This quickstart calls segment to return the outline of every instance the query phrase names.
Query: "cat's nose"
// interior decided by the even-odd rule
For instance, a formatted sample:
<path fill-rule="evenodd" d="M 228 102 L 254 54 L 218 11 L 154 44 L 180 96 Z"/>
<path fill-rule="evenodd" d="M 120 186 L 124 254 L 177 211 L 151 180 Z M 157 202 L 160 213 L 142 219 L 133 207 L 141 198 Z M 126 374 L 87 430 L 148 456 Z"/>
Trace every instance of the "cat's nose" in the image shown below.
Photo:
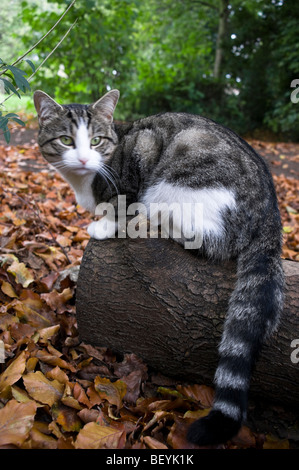
<path fill-rule="evenodd" d="M 88 160 L 83 158 L 80 158 L 79 161 L 80 162 L 84 165 L 86 164 Z"/>

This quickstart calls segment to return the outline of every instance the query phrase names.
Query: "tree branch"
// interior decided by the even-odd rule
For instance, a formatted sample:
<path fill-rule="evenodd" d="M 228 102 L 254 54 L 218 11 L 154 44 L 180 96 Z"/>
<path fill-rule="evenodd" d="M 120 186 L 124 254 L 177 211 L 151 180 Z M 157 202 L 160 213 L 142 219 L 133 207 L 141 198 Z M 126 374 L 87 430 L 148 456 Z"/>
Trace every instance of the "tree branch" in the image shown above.
<path fill-rule="evenodd" d="M 78 19 L 75 20 L 75 21 L 61 39 L 52 50 L 40 64 L 27 80 L 28 82 L 31 81 L 34 76 L 37 72 L 43 65 L 54 52 L 60 45 L 71 30 L 75 25 L 77 23 Z M 9 94 L 0 104 L 0 106 L 12 96 L 13 96 L 13 94 Z M 20 89 L 18 88 L 15 90 L 17 91 Z"/>
<path fill-rule="evenodd" d="M 73 0 L 72 2 L 65 11 L 62 15 L 54 25 L 43 37 L 21 56 L 12 64 L 10 65 L 14 66 L 19 62 L 25 57 L 43 41 L 55 28 L 61 21 L 76 1 L 77 0 Z M 7 70 L 6 68 L 4 71 L 0 72 L 0 76 L 4 74 Z"/>

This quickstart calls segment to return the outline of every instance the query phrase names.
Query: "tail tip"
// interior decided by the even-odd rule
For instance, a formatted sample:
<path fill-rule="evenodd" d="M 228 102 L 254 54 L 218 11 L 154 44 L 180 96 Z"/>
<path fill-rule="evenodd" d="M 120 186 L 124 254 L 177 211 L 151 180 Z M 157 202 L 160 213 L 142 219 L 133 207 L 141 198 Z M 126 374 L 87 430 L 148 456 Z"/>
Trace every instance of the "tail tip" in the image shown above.
<path fill-rule="evenodd" d="M 187 434 L 187 440 L 191 443 L 201 446 L 223 444 L 236 435 L 241 427 L 241 422 L 235 420 L 225 415 L 220 411 L 216 410 L 212 410 L 209 415 L 196 421 L 190 425 Z"/>

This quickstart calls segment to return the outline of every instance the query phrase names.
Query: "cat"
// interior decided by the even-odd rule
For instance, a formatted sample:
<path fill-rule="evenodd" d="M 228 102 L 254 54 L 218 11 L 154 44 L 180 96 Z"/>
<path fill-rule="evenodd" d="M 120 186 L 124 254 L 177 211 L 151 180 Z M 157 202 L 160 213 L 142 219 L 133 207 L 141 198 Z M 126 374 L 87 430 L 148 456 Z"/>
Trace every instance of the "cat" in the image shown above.
<path fill-rule="evenodd" d="M 126 195 L 126 203 L 142 202 L 147 208 L 153 203 L 203 203 L 202 244 L 198 252 L 214 260 L 237 259 L 237 281 L 230 299 L 219 350 L 219 361 L 214 377 L 215 397 L 212 409 L 207 416 L 195 421 L 188 429 L 187 440 L 198 445 L 213 445 L 224 443 L 235 436 L 246 419 L 248 396 L 252 371 L 263 343 L 277 328 L 283 307 L 284 278 L 281 260 L 282 236 L 280 215 L 272 177 L 266 163 L 249 144 L 231 130 L 207 118 L 191 114 L 167 112 L 128 123 L 114 123 L 113 116 L 119 97 L 119 90 L 111 90 L 92 105 L 70 104 L 61 106 L 43 91 L 34 92 L 34 101 L 39 120 L 39 147 L 44 158 L 57 169 L 74 190 L 78 203 L 93 213 L 99 203 L 108 202 L 116 208 L 119 194 Z M 112 220 L 103 228 L 103 218 L 91 223 L 88 229 L 90 236 L 100 240 L 115 235 L 118 223 Z"/>

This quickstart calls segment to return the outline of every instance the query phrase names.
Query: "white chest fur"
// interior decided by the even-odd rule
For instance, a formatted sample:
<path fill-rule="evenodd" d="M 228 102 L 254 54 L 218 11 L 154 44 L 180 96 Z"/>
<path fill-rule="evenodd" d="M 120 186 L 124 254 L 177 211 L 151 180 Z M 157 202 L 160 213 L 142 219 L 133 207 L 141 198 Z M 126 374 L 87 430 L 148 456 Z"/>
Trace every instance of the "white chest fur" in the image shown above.
<path fill-rule="evenodd" d="M 67 180 L 74 190 L 76 197 L 77 202 L 83 207 L 90 212 L 93 213 L 95 212 L 96 205 L 92 191 L 92 182 L 95 176 L 94 174 L 88 174 L 83 176 L 81 175 L 76 175 L 71 173 L 67 173 L 62 176 Z"/>
<path fill-rule="evenodd" d="M 202 236 L 205 237 L 213 236 L 218 238 L 222 237 L 224 229 L 222 211 L 226 208 L 234 209 L 236 206 L 235 198 L 233 192 L 223 187 L 199 189 L 188 188 L 171 184 L 165 181 L 161 181 L 148 189 L 143 196 L 141 201 L 151 213 L 151 204 L 164 204 L 169 206 L 173 204 L 178 204 L 183 208 L 184 204 L 201 204 L 202 210 L 202 218 L 199 225 L 193 225 L 192 230 L 202 230 Z M 175 219 L 173 224 L 176 224 Z"/>

